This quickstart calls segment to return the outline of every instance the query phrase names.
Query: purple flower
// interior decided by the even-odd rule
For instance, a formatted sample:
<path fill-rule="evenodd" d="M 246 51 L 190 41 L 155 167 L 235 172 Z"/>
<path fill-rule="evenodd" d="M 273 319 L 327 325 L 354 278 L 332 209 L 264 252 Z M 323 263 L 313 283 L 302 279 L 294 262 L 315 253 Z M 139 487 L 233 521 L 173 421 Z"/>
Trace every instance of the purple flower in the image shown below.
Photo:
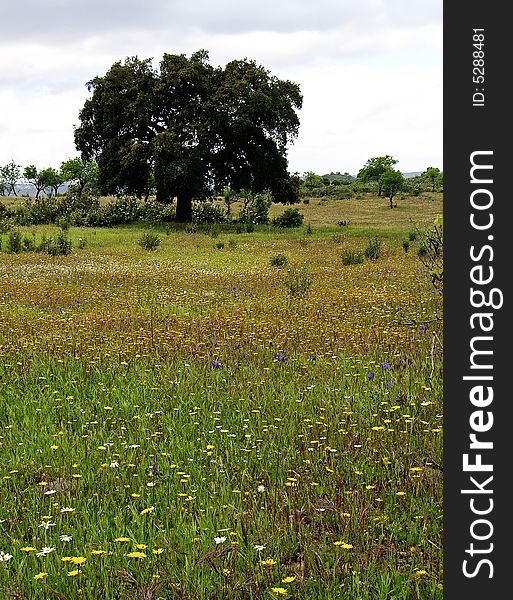
<path fill-rule="evenodd" d="M 311 360 L 316 361 L 317 359 L 317 354 L 313 354 L 311 358 Z"/>
<path fill-rule="evenodd" d="M 220 362 L 214 359 L 215 360 L 211 360 L 211 365 L 213 369 L 221 368 L 224 366 Z"/>
<path fill-rule="evenodd" d="M 248 353 L 247 352 L 243 352 L 242 354 L 242 358 L 246 358 L 248 355 Z"/>
<path fill-rule="evenodd" d="M 381 366 L 383 370 L 388 369 L 390 367 L 389 363 L 382 363 Z"/>
<path fill-rule="evenodd" d="M 368 372 L 367 376 L 369 380 L 373 379 L 374 375 L 374 373 L 372 372 Z"/>
<path fill-rule="evenodd" d="M 390 388 L 391 387 L 391 383 L 390 382 L 386 382 L 386 385 L 385 383 L 386 388 Z"/>

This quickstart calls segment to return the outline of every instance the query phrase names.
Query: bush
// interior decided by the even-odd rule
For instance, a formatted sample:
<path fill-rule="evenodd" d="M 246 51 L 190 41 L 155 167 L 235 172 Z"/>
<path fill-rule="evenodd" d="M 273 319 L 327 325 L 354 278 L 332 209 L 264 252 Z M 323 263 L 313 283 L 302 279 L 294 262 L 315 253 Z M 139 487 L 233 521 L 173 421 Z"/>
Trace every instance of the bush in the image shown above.
<path fill-rule="evenodd" d="M 143 218 L 154 223 L 170 222 L 174 220 L 176 216 L 176 210 L 174 206 L 170 204 L 166 204 L 158 202 L 147 202 L 142 206 L 141 210 Z"/>
<path fill-rule="evenodd" d="M 364 256 L 369 259 L 376 260 L 380 257 L 382 242 L 375 238 L 373 239 L 369 240 L 368 244 L 364 251 Z"/>
<path fill-rule="evenodd" d="M 144 216 L 144 208 L 135 197 L 127 196 L 123 196 L 112 201 L 91 213 L 88 218 L 88 225 L 100 227 L 111 227 L 116 225 L 132 223 L 136 221 L 141 220 Z"/>
<path fill-rule="evenodd" d="M 285 255 L 280 253 L 276 255 L 270 259 L 270 265 L 273 266 L 282 266 L 286 264 L 287 264 L 288 260 L 286 256 Z"/>
<path fill-rule="evenodd" d="M 287 208 L 280 216 L 276 217 L 273 221 L 273 225 L 280 227 L 287 228 L 298 227 L 303 224 L 304 219 L 304 215 L 296 208 Z"/>
<path fill-rule="evenodd" d="M 6 251 L 9 253 L 18 253 L 22 251 L 23 247 L 23 241 L 22 243 L 23 238 L 22 234 L 16 229 L 11 229 L 8 233 L 6 244 Z"/>
<path fill-rule="evenodd" d="M 301 297 L 305 296 L 312 286 L 312 277 L 307 267 L 303 265 L 300 267 L 293 267 L 288 270 L 288 275 L 286 283 L 290 296 L 297 297 Z"/>
<path fill-rule="evenodd" d="M 160 237 L 156 234 L 152 232 L 144 233 L 138 241 L 138 245 L 145 249 L 149 251 L 153 251 L 157 249 L 161 242 Z"/>
<path fill-rule="evenodd" d="M 269 224 L 269 216 L 268 214 L 271 203 L 268 193 L 263 192 L 259 194 L 252 196 L 250 201 L 240 214 L 239 217 L 239 222 L 249 225 L 262 224 Z"/>
<path fill-rule="evenodd" d="M 42 250 L 46 250 L 46 252 L 52 256 L 63 255 L 69 255 L 72 251 L 72 245 L 71 241 L 68 237 L 64 231 L 60 231 L 55 237 L 50 237 L 45 244 L 45 240 L 40 247 Z"/>
<path fill-rule="evenodd" d="M 365 258 L 361 254 L 355 251 L 349 249 L 344 251 L 342 255 L 342 262 L 344 266 L 359 264 L 363 262 Z"/>
<path fill-rule="evenodd" d="M 192 208 L 192 223 L 197 224 L 216 224 L 225 223 L 227 220 L 226 212 L 224 208 L 220 207 L 209 201 L 202 202 L 195 202 Z"/>
<path fill-rule="evenodd" d="M 223 249 L 225 245 L 224 242 L 217 242 L 215 245 L 216 248 L 219 249 Z"/>

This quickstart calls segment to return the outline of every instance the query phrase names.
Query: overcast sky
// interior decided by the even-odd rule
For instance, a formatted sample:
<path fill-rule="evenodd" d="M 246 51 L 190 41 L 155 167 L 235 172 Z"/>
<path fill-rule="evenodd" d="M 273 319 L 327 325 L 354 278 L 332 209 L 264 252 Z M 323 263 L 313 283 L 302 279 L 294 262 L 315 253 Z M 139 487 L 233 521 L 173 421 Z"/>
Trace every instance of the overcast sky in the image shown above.
<path fill-rule="evenodd" d="M 299 136 L 288 152 L 290 172 L 314 171 L 321 174 L 336 171 L 356 174 L 368 158 L 388 154 L 399 160 L 398 166 L 403 172 L 424 170 L 429 166 L 442 167 L 442 0 L 207 0 L 0 0 L 2 31 L 0 37 L 0 167 L 13 159 L 20 166 L 59 167 L 62 161 L 77 155 L 73 141 L 73 126 L 78 124 L 78 114 L 88 95 L 85 83 L 97 75 L 104 75 L 113 63 L 128 56 L 160 60 L 164 52 L 190 54 L 199 49 L 207 49 L 213 65 L 224 65 L 232 59 L 253 58 L 277 76 L 298 83 L 304 98 Z"/>

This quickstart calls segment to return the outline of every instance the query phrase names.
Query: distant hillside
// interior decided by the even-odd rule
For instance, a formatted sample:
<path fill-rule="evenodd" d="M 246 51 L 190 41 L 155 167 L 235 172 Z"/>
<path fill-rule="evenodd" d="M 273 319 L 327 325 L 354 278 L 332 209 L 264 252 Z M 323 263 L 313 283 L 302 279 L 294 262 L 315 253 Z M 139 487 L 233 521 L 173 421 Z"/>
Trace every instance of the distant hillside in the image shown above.
<path fill-rule="evenodd" d="M 348 173 L 347 172 L 343 173 L 338 172 L 336 173 L 331 172 L 320 177 L 328 179 L 331 181 L 337 181 L 345 183 L 349 183 L 354 182 L 356 178 Z"/>

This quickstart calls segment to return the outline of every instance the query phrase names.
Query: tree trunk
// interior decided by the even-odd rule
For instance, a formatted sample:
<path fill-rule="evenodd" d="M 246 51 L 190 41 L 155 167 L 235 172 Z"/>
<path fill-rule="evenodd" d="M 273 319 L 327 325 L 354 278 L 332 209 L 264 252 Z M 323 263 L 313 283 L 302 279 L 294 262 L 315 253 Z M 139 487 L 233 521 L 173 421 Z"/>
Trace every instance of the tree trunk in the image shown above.
<path fill-rule="evenodd" d="M 176 216 L 176 220 L 181 223 L 190 223 L 192 220 L 192 198 L 187 195 L 178 195 L 177 198 Z"/>

